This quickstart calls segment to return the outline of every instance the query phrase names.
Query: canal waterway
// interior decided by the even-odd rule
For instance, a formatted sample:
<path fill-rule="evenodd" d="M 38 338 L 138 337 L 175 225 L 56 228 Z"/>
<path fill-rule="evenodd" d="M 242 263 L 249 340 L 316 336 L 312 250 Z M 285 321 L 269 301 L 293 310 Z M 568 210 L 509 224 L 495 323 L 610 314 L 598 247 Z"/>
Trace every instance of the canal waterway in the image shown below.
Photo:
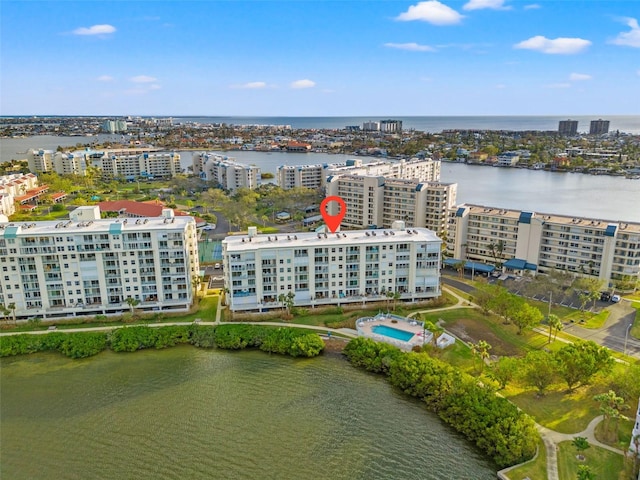
<path fill-rule="evenodd" d="M 330 356 L 301 360 L 253 351 L 233 352 L 200 350 L 187 346 L 160 351 L 146 351 L 129 354 L 106 352 L 86 360 L 71 360 L 56 354 L 40 354 L 0 359 L 0 441 L 0 477 L 10 479 L 152 478 L 157 479 L 237 479 L 256 478 L 286 480 L 323 479 L 494 479 L 496 469 L 475 448 L 426 410 L 423 404 L 391 388 L 383 378 L 351 367 L 343 358 Z"/>

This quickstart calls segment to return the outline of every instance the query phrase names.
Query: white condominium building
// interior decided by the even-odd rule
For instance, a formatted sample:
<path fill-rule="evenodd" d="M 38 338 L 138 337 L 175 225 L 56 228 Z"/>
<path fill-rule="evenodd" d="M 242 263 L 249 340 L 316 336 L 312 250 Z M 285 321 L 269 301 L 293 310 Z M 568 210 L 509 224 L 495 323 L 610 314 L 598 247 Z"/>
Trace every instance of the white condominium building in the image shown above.
<path fill-rule="evenodd" d="M 556 269 L 595 277 L 608 283 L 626 277 L 640 277 L 640 224 L 556 215 L 463 204 L 449 210 L 447 250 L 454 258 L 503 265 L 505 269 L 513 271 L 536 270 L 543 273 Z"/>
<path fill-rule="evenodd" d="M 261 169 L 256 166 L 245 165 L 237 162 L 232 158 L 212 153 L 195 153 L 193 156 L 193 172 L 203 180 L 215 182 L 223 189 L 233 191 L 242 187 L 251 189 L 255 189 L 261 185 Z"/>
<path fill-rule="evenodd" d="M 327 196 L 340 196 L 346 203 L 346 213 L 342 223 L 346 227 L 356 228 L 381 227 L 389 227 L 397 220 L 404 221 L 409 227 L 424 227 L 440 233 L 446 229 L 449 209 L 455 204 L 458 184 L 450 184 L 390 178 L 379 176 L 341 175 L 327 178 Z M 332 201 L 329 205 L 330 213 L 337 214 L 338 205 Z"/>
<path fill-rule="evenodd" d="M 293 293 L 295 306 L 310 306 L 375 301 L 383 300 L 389 292 L 396 292 L 402 300 L 417 300 L 440 296 L 440 252 L 441 240 L 431 231 L 423 228 L 413 229 L 400 228 L 374 231 L 364 230 L 322 234 L 308 232 L 272 235 L 257 235 L 254 227 L 250 227 L 248 235 L 227 237 L 223 242 L 225 286 L 228 290 L 227 303 L 233 311 L 246 310 L 259 310 L 282 307 L 279 296 Z"/>
<path fill-rule="evenodd" d="M 284 190 L 296 187 L 305 187 L 315 189 L 325 188 L 327 177 L 347 174 L 352 175 L 381 176 L 389 178 L 412 179 L 424 182 L 436 182 L 440 180 L 441 164 L 440 160 L 412 158 L 395 161 L 379 161 L 363 163 L 361 159 L 349 159 L 344 164 L 302 165 L 285 165 L 278 167 L 277 175 L 278 183 Z"/>
<path fill-rule="evenodd" d="M 120 177 L 131 179 L 139 177 L 156 178 L 171 178 L 181 172 L 180 161 L 180 155 L 175 152 L 165 152 L 136 148 L 131 149 L 109 150 L 93 150 L 89 149 L 72 152 L 55 152 L 51 150 L 29 150 L 27 156 L 29 168 L 32 172 L 55 172 L 61 175 L 68 174 L 85 175 L 88 167 L 94 167 L 100 170 L 105 179 Z"/>
<path fill-rule="evenodd" d="M 100 219 L 100 209 L 96 206 L 79 208 L 71 212 L 69 221 L 50 221 L 23 223 L 0 223 L 0 305 L 15 304 L 15 314 L 18 320 L 33 318 L 57 318 L 103 314 L 118 314 L 129 310 L 128 297 L 139 302 L 136 308 L 146 311 L 187 311 L 193 301 L 193 279 L 199 275 L 198 252 L 196 226 L 193 217 L 174 217 L 172 210 L 167 209 L 161 218 L 127 219 Z"/>
<path fill-rule="evenodd" d="M 312 189 L 317 189 L 324 188 L 326 179 L 325 166 L 319 164 L 317 165 L 283 165 L 278 167 L 277 172 L 277 180 L 278 184 L 282 189 L 287 190 L 299 187 L 304 187 Z"/>

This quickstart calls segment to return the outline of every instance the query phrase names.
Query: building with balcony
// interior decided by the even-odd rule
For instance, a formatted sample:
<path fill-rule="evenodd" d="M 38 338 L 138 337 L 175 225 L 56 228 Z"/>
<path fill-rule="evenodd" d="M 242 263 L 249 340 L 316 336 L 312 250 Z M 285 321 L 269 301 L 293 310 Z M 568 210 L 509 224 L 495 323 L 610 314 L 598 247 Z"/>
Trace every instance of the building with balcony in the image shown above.
<path fill-rule="evenodd" d="M 448 210 L 455 204 L 458 184 L 451 184 L 435 182 L 427 182 L 378 176 L 350 175 L 330 176 L 327 181 L 327 196 L 340 196 L 346 203 L 346 213 L 341 225 L 351 228 L 390 228 L 394 221 L 403 221 L 407 226 L 427 228 L 439 233 L 447 229 Z M 329 212 L 334 215 L 337 213 L 337 204 L 332 201 L 329 205 Z"/>
<path fill-rule="evenodd" d="M 504 269 L 519 272 L 530 270 L 544 273 L 553 270 L 562 270 L 599 279 L 608 284 L 626 277 L 636 278 L 640 276 L 640 224 L 540 213 L 464 204 L 449 210 L 447 251 L 453 258 L 501 265 Z"/>
<path fill-rule="evenodd" d="M 70 220 L 21 223 L 0 223 L 0 303 L 6 305 L 14 303 L 17 321 L 35 318 L 48 319 L 81 316 L 120 314 L 129 310 L 128 297 L 140 301 L 136 308 L 143 311 L 187 311 L 193 302 L 193 279 L 199 275 L 197 236 L 195 223 L 192 217 L 175 217 L 168 208 L 163 217 L 132 219 L 101 219 L 98 206 L 79 207 L 70 214 Z"/>
<path fill-rule="evenodd" d="M 285 190 L 297 187 L 305 187 L 315 189 L 322 189 L 326 187 L 326 181 L 327 177 L 347 174 L 352 175 L 381 176 L 389 178 L 413 179 L 425 182 L 436 182 L 440 180 L 441 164 L 440 160 L 414 158 L 394 161 L 379 161 L 363 163 L 361 159 L 350 159 L 342 164 L 306 165 L 285 165 L 278 167 L 277 174 L 278 185 Z"/>
<path fill-rule="evenodd" d="M 234 191 L 242 187 L 250 189 L 255 189 L 261 185 L 261 170 L 258 166 L 239 164 L 232 158 L 212 153 L 206 153 L 194 153 L 193 158 L 193 172 L 203 180 L 217 183 L 222 189 Z"/>
<path fill-rule="evenodd" d="M 578 122 L 577 120 L 560 120 L 558 130 L 559 135 L 564 136 L 577 136 Z"/>
<path fill-rule="evenodd" d="M 250 227 L 248 235 L 227 237 L 223 242 L 224 274 L 225 287 L 228 291 L 227 303 L 232 311 L 259 311 L 283 307 L 278 297 L 293 292 L 295 306 L 339 305 L 349 303 L 363 303 L 384 300 L 389 292 L 397 292 L 400 300 L 415 301 L 440 296 L 440 252 L 441 240 L 431 231 L 423 228 L 407 229 L 399 222 L 394 229 L 370 231 L 364 230 L 322 234 L 309 232 L 272 235 L 257 235 L 255 227 Z"/>
<path fill-rule="evenodd" d="M 634 426 L 632 432 L 630 446 L 630 451 L 636 454 L 636 455 L 640 455 L 640 400 L 638 406 L 635 417 L 635 421 Z M 633 419 L 633 416 L 630 417 Z"/>

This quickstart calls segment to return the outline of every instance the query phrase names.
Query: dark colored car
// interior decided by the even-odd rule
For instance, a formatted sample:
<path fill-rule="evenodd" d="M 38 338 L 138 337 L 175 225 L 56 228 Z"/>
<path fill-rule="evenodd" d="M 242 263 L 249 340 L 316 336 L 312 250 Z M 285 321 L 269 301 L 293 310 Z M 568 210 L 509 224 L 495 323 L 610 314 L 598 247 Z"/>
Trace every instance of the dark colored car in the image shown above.
<path fill-rule="evenodd" d="M 600 299 L 602 301 L 603 301 L 607 302 L 611 300 L 611 294 L 608 292 L 601 292 Z"/>

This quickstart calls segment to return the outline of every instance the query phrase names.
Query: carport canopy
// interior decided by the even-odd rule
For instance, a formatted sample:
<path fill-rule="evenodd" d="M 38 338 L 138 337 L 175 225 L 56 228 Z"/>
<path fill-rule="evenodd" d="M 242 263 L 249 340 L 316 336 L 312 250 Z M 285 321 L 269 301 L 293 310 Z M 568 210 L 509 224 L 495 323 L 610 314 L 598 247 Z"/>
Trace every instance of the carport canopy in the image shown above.
<path fill-rule="evenodd" d="M 466 270 L 473 271 L 477 273 L 490 273 L 494 271 L 496 267 L 492 265 L 487 265 L 487 264 L 469 261 L 465 261 L 464 268 Z M 443 261 L 444 265 L 448 266 L 453 267 L 463 261 L 462 260 L 449 258 Z"/>
<path fill-rule="evenodd" d="M 537 270 L 537 265 L 529 263 L 522 259 L 512 258 L 506 262 L 503 266 L 507 269 L 518 270 Z"/>

